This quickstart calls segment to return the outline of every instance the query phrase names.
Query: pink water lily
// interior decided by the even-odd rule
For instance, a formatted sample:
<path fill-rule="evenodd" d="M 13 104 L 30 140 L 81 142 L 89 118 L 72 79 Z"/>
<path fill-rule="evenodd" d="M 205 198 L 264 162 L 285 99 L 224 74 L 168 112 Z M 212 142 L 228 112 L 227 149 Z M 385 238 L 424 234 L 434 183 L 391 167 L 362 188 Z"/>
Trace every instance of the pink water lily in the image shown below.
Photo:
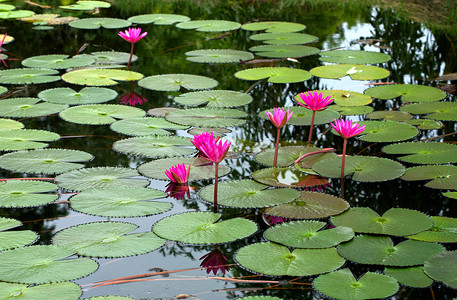
<path fill-rule="evenodd" d="M 272 114 L 270 111 L 266 111 L 266 114 L 269 119 L 274 125 L 275 127 L 280 128 L 284 127 L 284 126 L 290 119 L 293 113 L 289 111 L 289 108 L 286 112 L 284 108 L 274 108 L 274 112 Z"/>
<path fill-rule="evenodd" d="M 132 60 L 134 45 L 136 43 L 140 40 L 147 35 L 147 32 L 141 33 L 141 28 L 127 28 L 129 29 L 124 32 L 121 31 L 117 34 L 125 40 L 131 43 L 131 47 L 130 56 L 128 63 L 128 67 L 130 67 L 131 60 Z"/>
<path fill-rule="evenodd" d="M 183 163 L 171 167 L 167 170 L 165 172 L 166 176 L 173 182 L 180 184 L 188 182 L 189 175 L 190 171 L 190 165 L 186 168 L 185 164 Z"/>

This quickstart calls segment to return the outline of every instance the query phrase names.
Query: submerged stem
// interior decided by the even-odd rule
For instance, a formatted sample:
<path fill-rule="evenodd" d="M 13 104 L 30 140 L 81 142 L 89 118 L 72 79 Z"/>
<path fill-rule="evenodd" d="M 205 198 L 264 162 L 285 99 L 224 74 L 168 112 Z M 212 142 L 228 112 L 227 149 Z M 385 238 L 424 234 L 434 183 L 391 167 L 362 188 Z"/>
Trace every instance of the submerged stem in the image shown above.
<path fill-rule="evenodd" d="M 347 144 L 347 140 L 345 137 L 343 147 L 342 161 L 341 172 L 341 198 L 344 198 L 344 174 L 345 162 L 346 150 Z"/>
<path fill-rule="evenodd" d="M 275 151 L 274 158 L 273 167 L 276 167 L 277 165 L 277 159 L 279 147 L 280 132 L 280 128 L 277 128 L 277 134 L 275 146 Z"/>
<path fill-rule="evenodd" d="M 218 180 L 218 163 L 215 163 L 215 178 L 214 195 L 214 213 L 217 213 L 217 198 Z"/>
<path fill-rule="evenodd" d="M 308 144 L 312 143 L 311 142 L 313 130 L 315 115 L 315 111 L 313 111 L 311 123 L 309 135 L 308 140 Z"/>

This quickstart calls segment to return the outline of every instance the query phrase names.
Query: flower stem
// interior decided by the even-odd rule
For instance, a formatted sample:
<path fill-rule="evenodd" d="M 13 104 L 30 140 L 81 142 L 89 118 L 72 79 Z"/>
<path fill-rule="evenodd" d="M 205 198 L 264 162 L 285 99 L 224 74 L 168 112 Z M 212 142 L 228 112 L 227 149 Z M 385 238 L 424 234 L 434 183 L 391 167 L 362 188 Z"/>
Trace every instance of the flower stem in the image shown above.
<path fill-rule="evenodd" d="M 134 43 L 131 43 L 131 48 L 130 55 L 128 63 L 128 65 L 126 66 L 130 67 L 131 62 L 133 54 L 134 47 Z"/>
<path fill-rule="evenodd" d="M 217 198 L 218 180 L 218 163 L 215 163 L 215 178 L 214 195 L 214 208 L 213 212 L 216 213 L 217 213 Z"/>
<path fill-rule="evenodd" d="M 315 111 L 313 111 L 311 123 L 309 135 L 308 140 L 308 144 L 312 143 L 311 142 L 313 130 L 314 123 L 315 117 Z"/>
<path fill-rule="evenodd" d="M 279 147 L 280 132 L 280 128 L 277 128 L 277 134 L 275 146 L 275 151 L 274 158 L 273 167 L 276 167 L 277 165 L 277 159 Z"/>
<path fill-rule="evenodd" d="M 347 144 L 347 140 L 345 137 L 343 147 L 342 161 L 341 172 L 341 198 L 344 198 L 344 174 L 345 162 L 346 150 Z"/>

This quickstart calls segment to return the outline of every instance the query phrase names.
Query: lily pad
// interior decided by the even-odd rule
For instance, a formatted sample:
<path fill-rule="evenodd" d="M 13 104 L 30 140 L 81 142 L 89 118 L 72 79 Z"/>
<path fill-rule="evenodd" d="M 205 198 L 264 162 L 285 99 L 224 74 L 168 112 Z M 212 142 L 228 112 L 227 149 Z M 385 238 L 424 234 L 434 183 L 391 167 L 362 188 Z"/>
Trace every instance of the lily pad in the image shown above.
<path fill-rule="evenodd" d="M 8 90 L 8 88 L 1 86 L 0 87 L 0 95 L 1 95 L 5 94 Z"/>
<path fill-rule="evenodd" d="M 312 76 L 308 71 L 300 69 L 293 68 L 279 67 L 264 67 L 260 68 L 252 68 L 243 70 L 238 72 L 233 75 L 239 79 L 250 80 L 259 80 L 268 78 L 268 82 L 275 83 L 288 83 L 301 82 L 310 79 Z"/>
<path fill-rule="evenodd" d="M 28 284 L 16 284 L 12 283 L 0 282 L 0 299 L 15 299 L 19 300 L 24 299 L 24 300 L 31 299 L 50 299 L 73 300 L 78 300 L 82 293 L 81 287 L 75 283 L 71 282 L 52 283 L 48 284 L 36 285 L 29 286 Z"/>
<path fill-rule="evenodd" d="M 231 107 L 242 106 L 251 103 L 252 97 L 248 94 L 240 92 L 227 90 L 213 90 L 211 91 L 203 91 L 184 93 L 174 98 L 174 101 L 183 105 L 193 105 L 193 106 L 207 103 L 206 107 Z"/>
<path fill-rule="evenodd" d="M 439 129 L 445 126 L 444 125 L 442 122 L 433 120 L 421 119 L 410 119 L 412 120 L 408 120 L 404 121 L 405 123 L 416 126 L 420 129 L 424 130 Z"/>
<path fill-rule="evenodd" d="M 0 101 L 0 116 L 18 118 L 43 116 L 57 113 L 63 110 L 68 107 L 67 105 L 55 104 L 54 103 L 40 102 L 41 100 L 37 98 L 29 98 L 26 97 L 22 98 L 11 98 Z"/>
<path fill-rule="evenodd" d="M 217 244 L 231 242 L 240 239 L 246 238 L 256 232 L 258 228 L 255 222 L 242 218 L 236 218 L 224 220 L 218 222 L 222 215 L 210 212 L 188 212 L 173 215 L 162 219 L 155 223 L 153 227 L 153 232 L 159 236 L 166 239 L 191 244 Z"/>
<path fill-rule="evenodd" d="M 249 52 L 250 51 L 256 52 L 257 55 L 265 57 L 276 58 L 303 57 L 313 55 L 318 53 L 321 51 L 317 48 L 308 46 L 298 45 L 259 45 L 261 46 L 256 46 L 249 48 Z"/>
<path fill-rule="evenodd" d="M 99 7 L 104 8 L 108 8 L 112 5 L 110 3 L 102 1 L 78 1 L 74 4 L 70 5 L 66 5 L 58 6 L 62 9 L 75 10 L 92 10 Z"/>
<path fill-rule="evenodd" d="M 312 35 L 300 33 L 290 32 L 292 33 L 267 33 L 251 35 L 249 38 L 252 40 L 261 41 L 266 44 L 270 44 L 279 45 L 279 44 L 284 45 L 303 44 L 315 42 L 318 40 L 318 37 Z"/>
<path fill-rule="evenodd" d="M 322 149 L 317 147 L 311 146 L 286 146 L 284 147 L 279 147 L 277 161 L 277 167 L 283 167 L 288 166 L 293 164 L 297 159 L 306 154 L 322 150 Z M 258 153 L 255 158 L 258 162 L 268 166 L 273 166 L 275 148 L 268 148 Z M 330 158 L 336 155 L 332 153 L 317 153 L 309 156 L 301 160 L 301 167 L 310 167 L 315 163 L 321 160 Z"/>
<path fill-rule="evenodd" d="M 168 195 L 161 191 L 149 188 L 131 187 L 113 187 L 109 189 L 95 189 L 85 190 L 70 198 L 71 208 L 80 212 L 92 215 L 108 217 L 133 217 L 148 216 L 162 213 L 172 209 L 172 204 L 168 202 L 151 201 L 149 200 L 162 198 Z"/>
<path fill-rule="evenodd" d="M 186 16 L 182 15 L 172 14 L 145 14 L 141 15 L 133 16 L 127 19 L 129 21 L 133 23 L 140 24 L 147 24 L 154 23 L 154 25 L 171 25 L 175 23 L 180 23 L 190 21 L 190 18 Z"/>
<path fill-rule="evenodd" d="M 241 27 L 241 24 L 236 22 L 221 20 L 197 20 L 195 21 L 191 21 L 179 23 L 175 26 L 182 29 L 194 29 L 198 31 L 205 32 L 217 32 L 230 31 L 238 29 Z"/>
<path fill-rule="evenodd" d="M 406 105 L 400 108 L 400 110 L 413 114 L 429 114 L 424 117 L 430 119 L 444 121 L 457 121 L 457 102 L 435 102 L 431 103 L 421 103 Z"/>
<path fill-rule="evenodd" d="M 56 88 L 49 89 L 42 91 L 38 94 L 38 98 L 48 102 L 60 104 L 74 105 L 89 104 L 96 104 L 106 102 L 114 99 L 117 97 L 118 93 L 112 89 L 95 87 L 87 87 L 83 88 L 78 92 L 70 88 L 66 87 Z"/>
<path fill-rule="evenodd" d="M 317 249 L 297 249 L 290 251 L 287 247 L 270 242 L 264 243 L 257 243 L 246 246 L 238 250 L 235 256 L 235 260 L 243 267 L 257 273 L 275 276 L 310 276 L 324 273 L 332 271 L 340 267 L 344 264 L 345 260 L 338 255 L 335 248 Z M 264 263 L 268 260 L 268 264 Z"/>
<path fill-rule="evenodd" d="M 329 109 L 339 112 L 340 114 L 344 116 L 359 115 L 364 115 L 373 112 L 374 108 L 370 106 L 347 106 L 331 105 L 330 104 Z"/>
<path fill-rule="evenodd" d="M 123 120 L 119 120 L 111 124 L 110 128 L 114 131 L 123 134 L 134 136 L 157 135 L 169 135 L 172 133 L 164 129 L 180 130 L 184 130 L 190 127 L 181 125 L 180 125 L 166 121 L 164 118 L 143 117 L 141 118 L 131 118 Z"/>
<path fill-rule="evenodd" d="M 328 179 L 312 174 L 304 172 L 294 167 L 285 167 L 283 168 L 267 168 L 256 171 L 251 174 L 252 178 L 261 183 L 266 184 L 271 186 L 282 187 L 292 187 L 297 188 L 318 186 L 328 184 Z"/>
<path fill-rule="evenodd" d="M 90 53 L 90 57 L 94 58 L 96 64 L 104 65 L 127 64 L 130 59 L 130 53 L 123 52 L 107 51 L 102 51 L 98 52 L 92 52 Z M 134 56 L 133 54 L 131 62 L 135 62 L 138 58 L 135 54 Z"/>
<path fill-rule="evenodd" d="M 97 262 L 89 258 L 67 258 L 75 254 L 75 250 L 67 247 L 52 245 L 38 245 L 14 249 L 0 252 L 0 280 L 8 282 L 16 283 L 37 284 L 54 282 L 53 283 L 77 279 L 88 275 L 97 270 L 98 266 Z"/>
<path fill-rule="evenodd" d="M 90 105 L 74 106 L 66 109 L 60 112 L 59 116 L 66 121 L 78 124 L 97 125 L 104 125 L 113 123 L 119 119 L 125 119 L 143 117 L 146 113 L 142 109 L 129 106 L 112 104 L 94 104 Z"/>
<path fill-rule="evenodd" d="M 70 58 L 69 55 L 61 54 L 55 54 L 53 55 L 43 55 L 30 57 L 22 61 L 22 65 L 26 67 L 33 68 L 63 69 L 81 67 L 91 65 L 95 60 L 87 56 L 79 56 L 77 55 Z"/>
<path fill-rule="evenodd" d="M 370 66 L 366 65 L 348 64 L 338 64 L 334 65 L 329 65 L 316 67 L 310 70 L 311 74 L 318 77 L 332 79 L 337 79 L 342 77 L 349 76 L 354 80 L 375 80 L 382 79 L 387 77 L 391 74 L 388 70 L 378 67 Z"/>
<path fill-rule="evenodd" d="M 423 266 L 414 266 L 416 267 L 396 268 L 385 268 L 384 272 L 385 274 L 394 278 L 400 283 L 404 285 L 412 287 L 421 288 L 429 287 L 434 281 L 424 273 Z"/>
<path fill-rule="evenodd" d="M 307 126 L 311 125 L 312 115 L 313 115 L 313 111 L 304 107 L 300 106 L 296 106 L 292 107 L 285 107 L 285 109 L 289 109 L 290 112 L 294 112 L 292 116 L 287 124 L 301 126 Z M 330 109 L 327 109 L 323 111 L 316 111 L 314 121 L 314 125 L 318 125 L 325 124 L 329 123 L 335 119 L 339 118 L 340 114 L 337 112 Z M 259 113 L 260 117 L 264 119 L 268 119 L 267 118 L 265 111 Z M 270 109 L 266 111 L 269 111 L 273 113 L 274 109 Z"/>
<path fill-rule="evenodd" d="M 163 75 L 157 75 L 146 77 L 142 79 L 137 84 L 142 87 L 150 90 L 165 91 L 179 91 L 181 87 L 190 90 L 197 90 L 210 89 L 215 87 L 219 84 L 217 81 L 211 78 L 204 76 L 185 74 L 167 74 Z"/>
<path fill-rule="evenodd" d="M 432 219 L 419 211 L 401 208 L 392 208 L 387 211 L 381 216 L 369 207 L 354 207 L 343 213 L 343 214 L 331 217 L 331 222 L 337 226 L 344 226 L 352 228 L 355 232 L 402 236 L 414 234 L 431 228 L 433 224 Z"/>
<path fill-rule="evenodd" d="M 15 19 L 29 17 L 34 15 L 35 13 L 35 12 L 28 10 L 12 10 L 10 11 L 0 11 L 0 19 Z"/>
<path fill-rule="evenodd" d="M 3 40 L 4 38 L 3 44 L 4 45 L 5 45 L 14 41 L 15 39 L 15 38 L 9 35 L 7 35 L 5 39 L 4 39 L 5 34 L 0 34 L 0 40 Z"/>
<path fill-rule="evenodd" d="M 140 226 L 131 223 L 121 222 L 98 222 L 88 223 L 64 229 L 56 233 L 53 238 L 52 243 L 56 245 L 60 245 L 70 247 L 76 250 L 78 255 L 94 257 L 107 257 L 111 258 L 120 257 L 125 257 L 144 254 L 155 250 L 163 246 L 166 241 L 161 238 L 157 237 L 153 232 L 144 232 L 127 234 Z"/>
<path fill-rule="evenodd" d="M 367 51 L 353 50 L 339 50 L 335 51 L 331 50 L 332 51 L 323 51 L 319 53 L 320 57 L 319 60 L 325 62 L 340 64 L 377 64 L 386 62 L 392 59 L 391 58 L 390 55 L 384 53 Z"/>
<path fill-rule="evenodd" d="M 330 98 L 334 99 L 334 103 L 340 106 L 345 107 L 349 107 L 360 106 L 369 104 L 373 101 L 369 96 L 359 93 L 351 91 L 339 90 L 316 90 L 312 91 L 308 91 L 311 93 L 315 93 L 322 94 L 324 98 L 329 96 Z M 298 102 L 303 104 L 300 93 L 293 98 Z"/>
<path fill-rule="evenodd" d="M 74 21 L 69 23 L 69 26 L 74 28 L 83 29 L 98 29 L 102 27 L 108 29 L 114 29 L 127 27 L 133 24 L 129 21 L 121 19 L 113 18 L 87 18 L 85 19 L 76 20 Z"/>
<path fill-rule="evenodd" d="M 186 59 L 193 62 L 204 63 L 238 63 L 244 61 L 250 60 L 254 58 L 253 54 L 249 52 L 227 49 L 205 49 L 203 50 L 195 50 L 186 52 L 185 54 L 187 57 Z"/>
<path fill-rule="evenodd" d="M 53 132 L 43 130 L 25 129 L 18 129 L 12 130 L 0 131 L 0 151 L 11 151 L 33 149 L 43 148 L 49 145 L 43 142 L 51 142 L 60 139 L 60 135 Z"/>
<path fill-rule="evenodd" d="M 61 79 L 57 70 L 47 69 L 20 68 L 19 68 L 17 69 L 9 69 L 0 71 L 0 83 L 5 84 L 16 84 L 20 85 L 27 84 L 36 84 L 53 82 L 57 81 Z"/>
<path fill-rule="evenodd" d="M 457 166 L 451 165 L 426 165 L 424 166 L 420 166 L 408 168 L 405 173 L 401 178 L 408 181 L 425 180 L 432 180 L 425 184 L 426 188 L 427 187 L 439 189 L 457 189 Z"/>
<path fill-rule="evenodd" d="M 365 90 L 365 93 L 371 97 L 381 99 L 394 99 L 400 96 L 403 102 L 429 102 L 438 101 L 446 97 L 446 93 L 443 91 L 434 87 L 418 85 L 408 84 L 391 84 L 389 85 L 382 85 L 373 87 Z"/>
<path fill-rule="evenodd" d="M 242 29 L 252 31 L 256 31 L 265 30 L 265 32 L 274 33 L 282 33 L 295 32 L 303 30 L 307 27 L 303 24 L 287 22 L 273 21 L 269 21 L 267 22 L 256 22 L 245 24 L 241 27 Z"/>
<path fill-rule="evenodd" d="M 373 119 L 380 119 L 392 121 L 401 122 L 409 120 L 413 118 L 414 117 L 410 114 L 406 112 L 400 111 L 375 111 L 366 115 L 366 118 Z"/>
<path fill-rule="evenodd" d="M 192 109 L 187 109 L 172 111 L 168 113 L 165 117 L 165 119 L 171 122 L 184 125 L 202 127 L 223 127 L 238 126 L 243 124 L 247 121 L 244 119 L 240 119 L 247 117 L 247 113 L 239 110 L 226 108 L 217 109 L 215 108 L 190 108 Z"/>
<path fill-rule="evenodd" d="M 427 275 L 436 280 L 443 282 L 447 285 L 457 290 L 457 251 L 444 251 L 429 259 L 424 263 L 424 270 Z"/>
<path fill-rule="evenodd" d="M 430 242 L 449 243 L 457 243 L 457 219 L 455 218 L 444 217 L 436 216 L 432 216 L 433 223 L 433 227 L 428 230 L 420 232 L 420 233 L 408 236 L 406 237 L 411 239 Z"/>
<path fill-rule="evenodd" d="M 114 69 L 82 69 L 65 73 L 67 74 L 62 75 L 63 80 L 69 83 L 81 85 L 94 86 L 110 86 L 118 84 L 117 80 L 118 81 L 134 81 L 142 79 L 144 76 L 140 73 L 135 72 L 131 71 Z"/>
<path fill-rule="evenodd" d="M 4 231 L 16 227 L 23 225 L 20 221 L 13 219 L 0 217 L 0 251 L 2 251 L 19 247 L 22 247 L 28 244 L 35 242 L 38 236 L 36 233 L 30 230 L 10 231 Z M 0 204 L 4 201 L 0 200 Z M 0 289 L 0 296 L 1 294 L 1 287 Z"/>
<path fill-rule="evenodd" d="M 412 163 L 423 164 L 438 164 L 457 163 L 457 146 L 453 144 L 449 143 L 427 142 L 410 142 L 408 143 L 402 143 L 385 146 L 382 151 L 388 154 L 411 154 L 409 155 L 398 157 L 399 160 Z"/>
<path fill-rule="evenodd" d="M 392 142 L 401 141 L 405 140 L 410 139 L 418 135 L 419 131 L 417 128 L 409 124 L 391 121 L 385 120 L 387 121 L 364 121 L 360 122 L 361 125 L 365 125 L 365 128 L 359 139 L 363 141 L 370 142 Z M 336 134 L 336 131 L 332 130 L 332 132 Z"/>
<path fill-rule="evenodd" d="M 60 197 L 56 194 L 51 194 L 47 193 L 58 189 L 57 185 L 49 182 L 30 180 L 8 180 L 0 183 L 0 207 L 10 208 L 23 207 L 31 207 L 43 205 L 54 201 Z"/>
<path fill-rule="evenodd" d="M 205 127 L 196 127 L 189 129 L 187 132 L 190 134 L 194 136 L 197 135 L 201 135 L 202 133 L 209 132 L 213 132 L 215 136 L 219 136 L 223 137 L 227 135 L 225 134 L 232 132 L 232 130 L 225 128 Z"/>
<path fill-rule="evenodd" d="M 14 130 L 18 129 L 22 129 L 24 126 L 24 124 L 18 121 L 13 120 L 9 119 L 0 118 L 0 131 Z"/>

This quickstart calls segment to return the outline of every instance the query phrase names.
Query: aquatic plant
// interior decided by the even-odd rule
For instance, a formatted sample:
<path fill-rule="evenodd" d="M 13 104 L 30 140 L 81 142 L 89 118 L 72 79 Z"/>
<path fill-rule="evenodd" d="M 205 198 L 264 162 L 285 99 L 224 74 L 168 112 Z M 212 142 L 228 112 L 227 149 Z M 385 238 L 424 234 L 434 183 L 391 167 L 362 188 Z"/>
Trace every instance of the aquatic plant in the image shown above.
<path fill-rule="evenodd" d="M 274 158 L 273 167 L 277 167 L 277 159 L 279 146 L 280 134 L 280 129 L 285 126 L 285 124 L 289 121 L 292 116 L 293 112 L 289 112 L 289 110 L 285 111 L 285 109 L 283 108 L 274 108 L 274 112 L 272 113 L 268 111 L 266 111 L 266 115 L 267 115 L 269 119 L 277 129 L 276 141 L 275 146 L 275 153 Z"/>
<path fill-rule="evenodd" d="M 129 68 L 132 59 L 134 47 L 134 44 L 141 40 L 141 39 L 147 35 L 147 32 L 145 32 L 141 33 L 141 28 L 127 28 L 129 29 L 124 32 L 120 31 L 118 35 L 128 42 L 132 43 L 131 44 L 131 46 L 130 57 L 127 65 Z"/>

